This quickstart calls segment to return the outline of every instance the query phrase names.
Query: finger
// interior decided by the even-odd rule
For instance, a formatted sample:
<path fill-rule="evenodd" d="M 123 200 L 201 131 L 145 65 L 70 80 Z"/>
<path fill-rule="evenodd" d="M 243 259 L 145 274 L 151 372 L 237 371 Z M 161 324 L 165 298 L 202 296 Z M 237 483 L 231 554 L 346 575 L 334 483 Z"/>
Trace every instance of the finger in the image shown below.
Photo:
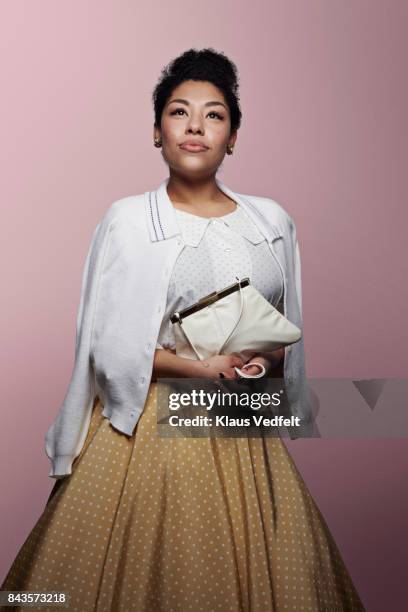
<path fill-rule="evenodd" d="M 252 375 L 252 374 L 256 374 L 259 373 L 260 369 L 258 367 L 254 366 L 250 366 L 250 367 L 245 368 L 245 372 Z"/>
<path fill-rule="evenodd" d="M 225 377 L 225 378 L 230 379 L 236 378 L 235 377 L 236 373 L 234 369 L 232 368 L 228 368 L 228 369 L 224 371 Z"/>
<path fill-rule="evenodd" d="M 238 356 L 234 356 L 232 359 L 232 367 L 236 366 L 238 367 L 242 367 L 244 364 L 245 363 L 243 359 Z"/>

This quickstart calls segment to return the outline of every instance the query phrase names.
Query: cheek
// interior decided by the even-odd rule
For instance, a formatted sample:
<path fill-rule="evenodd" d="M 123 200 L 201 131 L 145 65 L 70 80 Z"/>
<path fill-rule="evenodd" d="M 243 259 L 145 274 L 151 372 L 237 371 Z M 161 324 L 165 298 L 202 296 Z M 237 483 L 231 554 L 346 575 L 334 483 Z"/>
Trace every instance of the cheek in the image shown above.
<path fill-rule="evenodd" d="M 213 128 L 210 133 L 206 133 L 211 146 L 216 149 L 220 148 L 224 150 L 228 142 L 229 134 L 229 130 L 226 130 L 224 126 L 219 126 Z"/>
<path fill-rule="evenodd" d="M 183 131 L 181 125 L 176 123 L 177 122 L 166 121 L 166 119 L 162 119 L 161 128 L 163 139 L 171 146 L 180 141 L 180 135 Z"/>

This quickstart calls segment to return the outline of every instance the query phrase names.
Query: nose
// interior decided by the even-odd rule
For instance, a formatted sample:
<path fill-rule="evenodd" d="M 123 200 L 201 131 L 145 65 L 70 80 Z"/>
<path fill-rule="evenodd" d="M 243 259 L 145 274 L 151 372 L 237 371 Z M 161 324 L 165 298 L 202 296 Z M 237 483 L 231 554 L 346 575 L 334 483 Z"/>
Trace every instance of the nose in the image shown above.
<path fill-rule="evenodd" d="M 202 134 L 205 132 L 204 131 L 201 118 L 197 115 L 193 113 L 191 113 L 190 118 L 187 124 L 187 133 L 192 133 L 196 134 L 197 133 Z"/>

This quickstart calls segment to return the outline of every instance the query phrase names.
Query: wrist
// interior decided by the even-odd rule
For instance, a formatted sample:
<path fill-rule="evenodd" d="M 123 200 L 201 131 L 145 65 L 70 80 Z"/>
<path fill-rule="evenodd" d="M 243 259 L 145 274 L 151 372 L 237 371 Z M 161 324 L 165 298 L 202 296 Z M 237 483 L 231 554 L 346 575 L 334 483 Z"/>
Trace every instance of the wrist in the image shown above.
<path fill-rule="evenodd" d="M 205 378 L 209 377 L 209 372 L 210 366 L 207 361 L 203 361 L 192 359 L 185 359 L 186 362 L 185 367 L 185 373 L 186 377 L 197 378 Z"/>
<path fill-rule="evenodd" d="M 285 351 L 284 347 L 280 347 L 280 348 L 275 350 L 271 352 L 269 357 L 269 361 L 271 368 L 272 369 L 279 365 L 279 364 L 282 360 L 284 357 Z"/>
<path fill-rule="evenodd" d="M 280 347 L 280 348 L 270 352 L 261 352 L 251 357 L 251 359 L 246 364 L 250 364 L 254 362 L 258 362 L 263 364 L 266 369 L 266 375 L 272 370 L 278 366 L 284 357 L 285 350 L 284 347 Z"/>

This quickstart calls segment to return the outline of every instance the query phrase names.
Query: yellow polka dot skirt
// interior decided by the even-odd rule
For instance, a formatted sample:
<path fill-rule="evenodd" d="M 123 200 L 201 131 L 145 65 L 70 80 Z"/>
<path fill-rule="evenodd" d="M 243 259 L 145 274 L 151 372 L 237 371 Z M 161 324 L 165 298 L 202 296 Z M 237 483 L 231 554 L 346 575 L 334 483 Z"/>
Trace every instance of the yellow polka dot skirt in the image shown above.
<path fill-rule="evenodd" d="M 115 429 L 101 413 L 104 406 L 96 397 L 88 435 L 81 453 L 74 461 L 71 476 L 56 481 L 44 510 L 19 552 L 2 585 L 2 590 L 55 591 L 70 594 L 69 612 L 128 612 L 301 612 L 365 611 L 363 605 L 323 517 L 310 494 L 285 445 L 280 438 L 162 438 L 157 436 L 157 385 L 152 381 L 144 409 L 133 436 L 129 437 Z M 23 609 L 48 610 L 65 609 L 44 606 Z M 3 607 L 8 611 L 22 608 Z"/>

